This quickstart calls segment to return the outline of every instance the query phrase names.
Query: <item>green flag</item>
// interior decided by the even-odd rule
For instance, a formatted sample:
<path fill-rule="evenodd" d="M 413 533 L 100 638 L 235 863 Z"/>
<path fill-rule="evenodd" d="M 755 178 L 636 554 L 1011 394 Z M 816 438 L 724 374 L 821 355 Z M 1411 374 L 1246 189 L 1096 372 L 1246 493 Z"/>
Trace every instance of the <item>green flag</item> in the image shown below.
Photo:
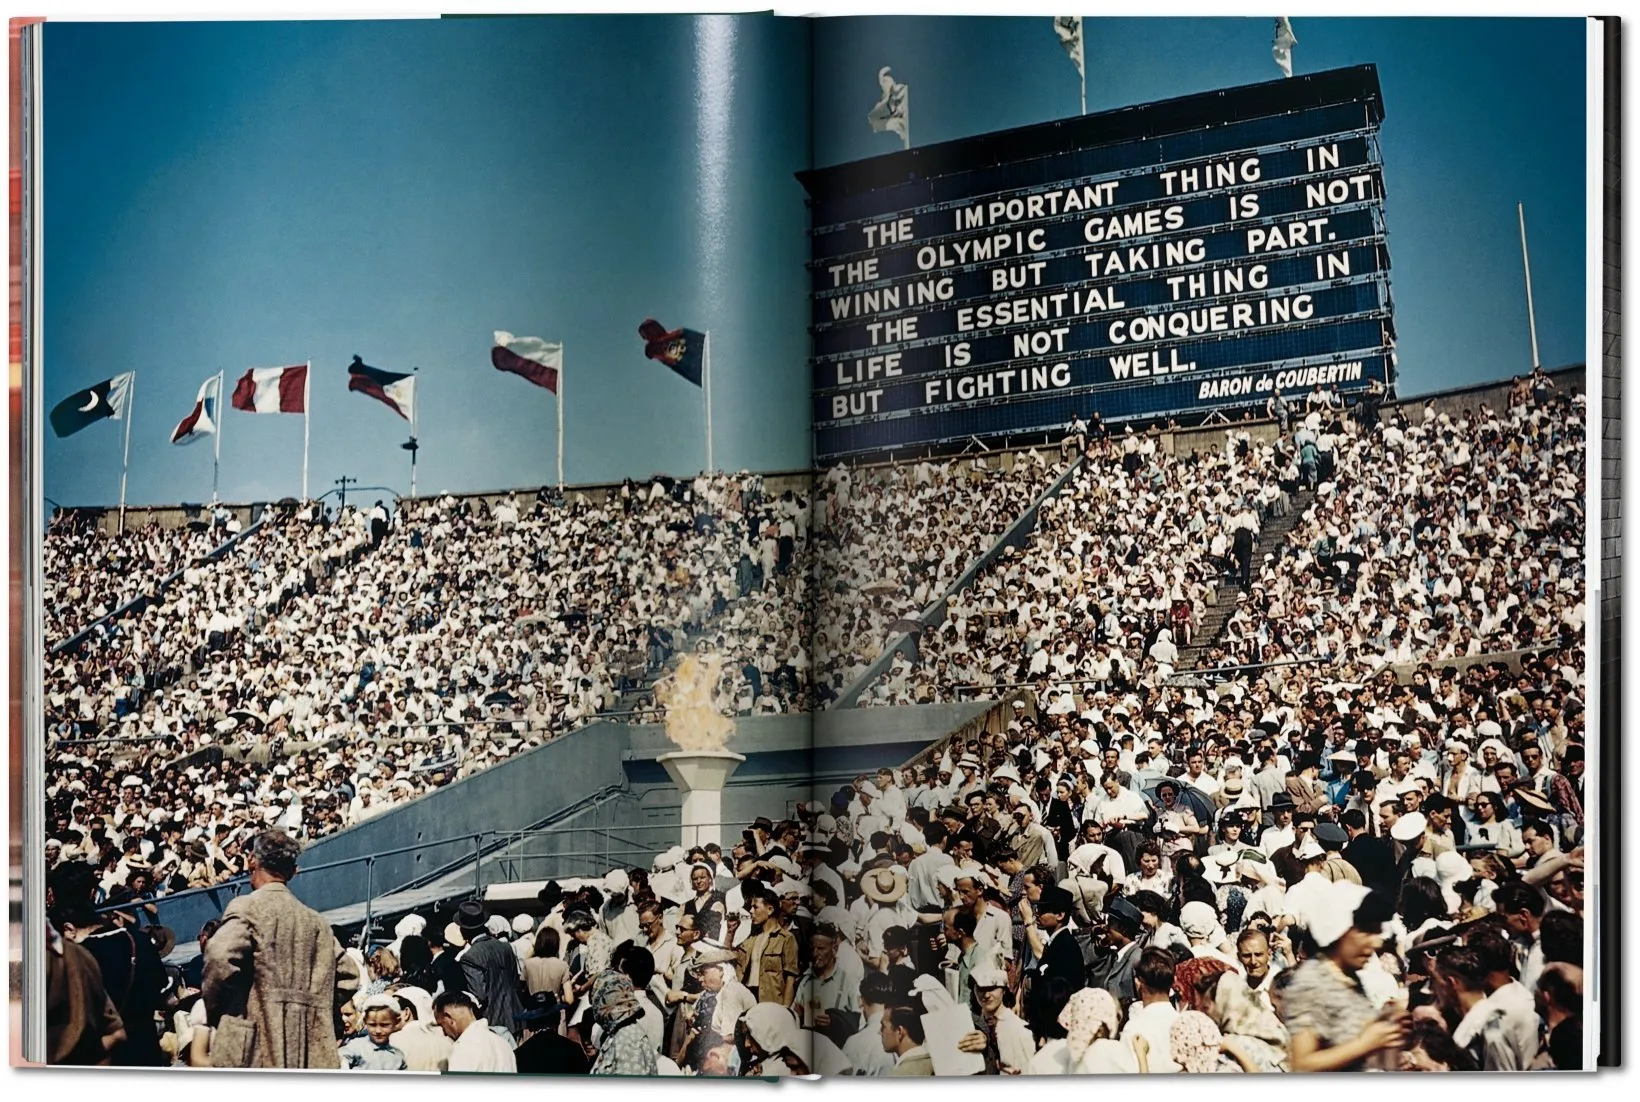
<path fill-rule="evenodd" d="M 135 372 L 126 372 L 75 393 L 60 401 L 51 411 L 50 422 L 57 437 L 67 437 L 102 419 L 109 418 L 118 419 L 123 418 Z"/>

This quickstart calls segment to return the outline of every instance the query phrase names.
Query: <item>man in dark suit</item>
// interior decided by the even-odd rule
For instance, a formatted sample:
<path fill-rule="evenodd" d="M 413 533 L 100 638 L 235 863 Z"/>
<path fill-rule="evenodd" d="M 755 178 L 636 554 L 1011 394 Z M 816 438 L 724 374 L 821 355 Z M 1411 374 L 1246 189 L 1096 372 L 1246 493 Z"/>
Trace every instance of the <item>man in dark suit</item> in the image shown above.
<path fill-rule="evenodd" d="M 1067 927 L 1074 904 L 1070 891 L 1056 886 L 1045 887 L 1034 909 L 1038 927 L 1047 940 L 1032 978 L 1026 1006 L 1026 1020 L 1037 1039 L 1064 1037 L 1065 1031 L 1057 1019 L 1072 994 L 1086 985 L 1086 971 L 1080 947 Z"/>
<path fill-rule="evenodd" d="M 455 923 L 441 926 L 434 922 L 424 931 L 433 955 L 432 969 L 444 991 L 460 992 L 466 990 L 464 974 L 457 957 L 458 947 L 451 945 L 446 936 L 446 930 Z"/>
<path fill-rule="evenodd" d="M 1312 839 L 1317 815 L 1312 811 L 1299 811 L 1293 815 L 1292 824 L 1295 836 L 1292 843 L 1277 850 L 1270 855 L 1271 861 L 1279 877 L 1288 888 L 1304 878 L 1306 857 L 1303 852 L 1308 848 L 1319 848 Z"/>
<path fill-rule="evenodd" d="M 1393 894 L 1397 885 L 1395 856 L 1389 839 L 1372 835 L 1368 830 L 1365 812 L 1359 809 L 1348 809 L 1340 817 L 1340 823 L 1350 837 L 1342 852 L 1344 859 L 1355 868 L 1365 886 L 1377 891 Z"/>
<path fill-rule="evenodd" d="M 468 945 L 457 954 L 466 982 L 466 990 L 477 999 L 484 1017 L 491 1026 L 503 1028 L 516 1035 L 516 1018 L 521 1010 L 518 958 L 509 941 L 499 939 L 488 932 L 486 925 L 488 915 L 483 905 L 475 900 L 467 900 L 457 909 L 456 922 Z"/>

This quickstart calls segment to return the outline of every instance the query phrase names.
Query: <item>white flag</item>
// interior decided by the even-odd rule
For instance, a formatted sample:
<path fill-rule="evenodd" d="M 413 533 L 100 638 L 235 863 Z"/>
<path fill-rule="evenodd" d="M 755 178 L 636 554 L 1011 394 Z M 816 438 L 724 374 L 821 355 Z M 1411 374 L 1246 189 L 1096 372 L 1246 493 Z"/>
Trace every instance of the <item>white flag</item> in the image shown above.
<path fill-rule="evenodd" d="M 1082 29 L 1082 17 L 1076 16 L 1053 17 L 1054 28 L 1062 46 L 1077 68 L 1079 75 L 1085 77 Z"/>
<path fill-rule="evenodd" d="M 1285 77 L 1292 77 L 1292 49 L 1297 43 L 1288 17 L 1278 17 L 1275 22 L 1272 56 Z"/>
<path fill-rule="evenodd" d="M 213 375 L 203 383 L 198 392 L 195 403 L 190 413 L 181 420 L 173 432 L 171 439 L 172 444 L 186 445 L 217 432 L 217 420 L 219 416 L 221 381 L 219 377 Z"/>
<path fill-rule="evenodd" d="M 905 148 L 909 149 L 909 87 L 894 80 L 888 67 L 882 67 L 877 78 L 882 90 L 882 97 L 868 115 L 868 120 L 874 132 L 891 132 L 900 136 Z"/>

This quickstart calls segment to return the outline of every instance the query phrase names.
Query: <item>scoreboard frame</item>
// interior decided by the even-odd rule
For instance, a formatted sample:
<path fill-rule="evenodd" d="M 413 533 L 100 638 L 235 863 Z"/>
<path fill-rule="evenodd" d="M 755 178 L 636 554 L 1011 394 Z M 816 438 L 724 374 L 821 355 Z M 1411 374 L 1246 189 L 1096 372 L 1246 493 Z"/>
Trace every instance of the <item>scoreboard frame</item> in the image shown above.
<path fill-rule="evenodd" d="M 1199 420 L 1217 411 L 1258 407 L 1275 391 L 1291 397 L 1322 384 L 1349 395 L 1379 384 L 1385 399 L 1395 394 L 1394 318 L 1379 132 L 1384 115 L 1377 70 L 1365 65 L 1194 95 L 925 146 L 799 174 L 811 212 L 811 383 L 815 457 L 820 463 L 942 451 L 963 443 L 1051 439 L 1074 419 L 1098 412 L 1106 423 Z"/>

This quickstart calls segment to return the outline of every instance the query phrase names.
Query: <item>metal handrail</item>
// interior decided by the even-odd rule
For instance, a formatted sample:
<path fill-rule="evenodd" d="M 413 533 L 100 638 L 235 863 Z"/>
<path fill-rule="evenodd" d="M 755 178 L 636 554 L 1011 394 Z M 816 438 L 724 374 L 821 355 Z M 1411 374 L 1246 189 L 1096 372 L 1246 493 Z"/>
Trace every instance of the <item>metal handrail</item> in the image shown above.
<path fill-rule="evenodd" d="M 653 824 L 631 824 L 619 827 L 565 826 L 481 831 L 451 836 L 311 865 L 299 863 L 297 873 L 312 873 L 364 863 L 367 871 L 367 885 L 373 880 L 373 864 L 379 860 L 411 852 L 472 841 L 475 857 L 482 856 L 479 851 L 485 838 L 506 839 L 509 844 L 537 837 L 589 833 L 627 847 L 642 848 L 647 843 L 611 833 L 613 829 L 640 831 L 647 830 L 677 832 L 678 824 L 657 823 Z M 248 880 L 248 876 L 242 874 L 215 884 L 157 896 L 136 898 L 115 904 L 105 904 L 95 909 L 97 914 L 138 909 L 148 904 L 170 901 L 232 889 L 235 895 Z M 703 823 L 691 825 L 722 827 L 735 824 Z M 475 890 L 481 890 L 482 880 L 475 877 Z M 567 856 L 598 856 L 594 852 Z M 522 854 L 523 858 L 552 856 Z M 367 900 L 371 894 L 371 888 L 367 887 Z"/>

